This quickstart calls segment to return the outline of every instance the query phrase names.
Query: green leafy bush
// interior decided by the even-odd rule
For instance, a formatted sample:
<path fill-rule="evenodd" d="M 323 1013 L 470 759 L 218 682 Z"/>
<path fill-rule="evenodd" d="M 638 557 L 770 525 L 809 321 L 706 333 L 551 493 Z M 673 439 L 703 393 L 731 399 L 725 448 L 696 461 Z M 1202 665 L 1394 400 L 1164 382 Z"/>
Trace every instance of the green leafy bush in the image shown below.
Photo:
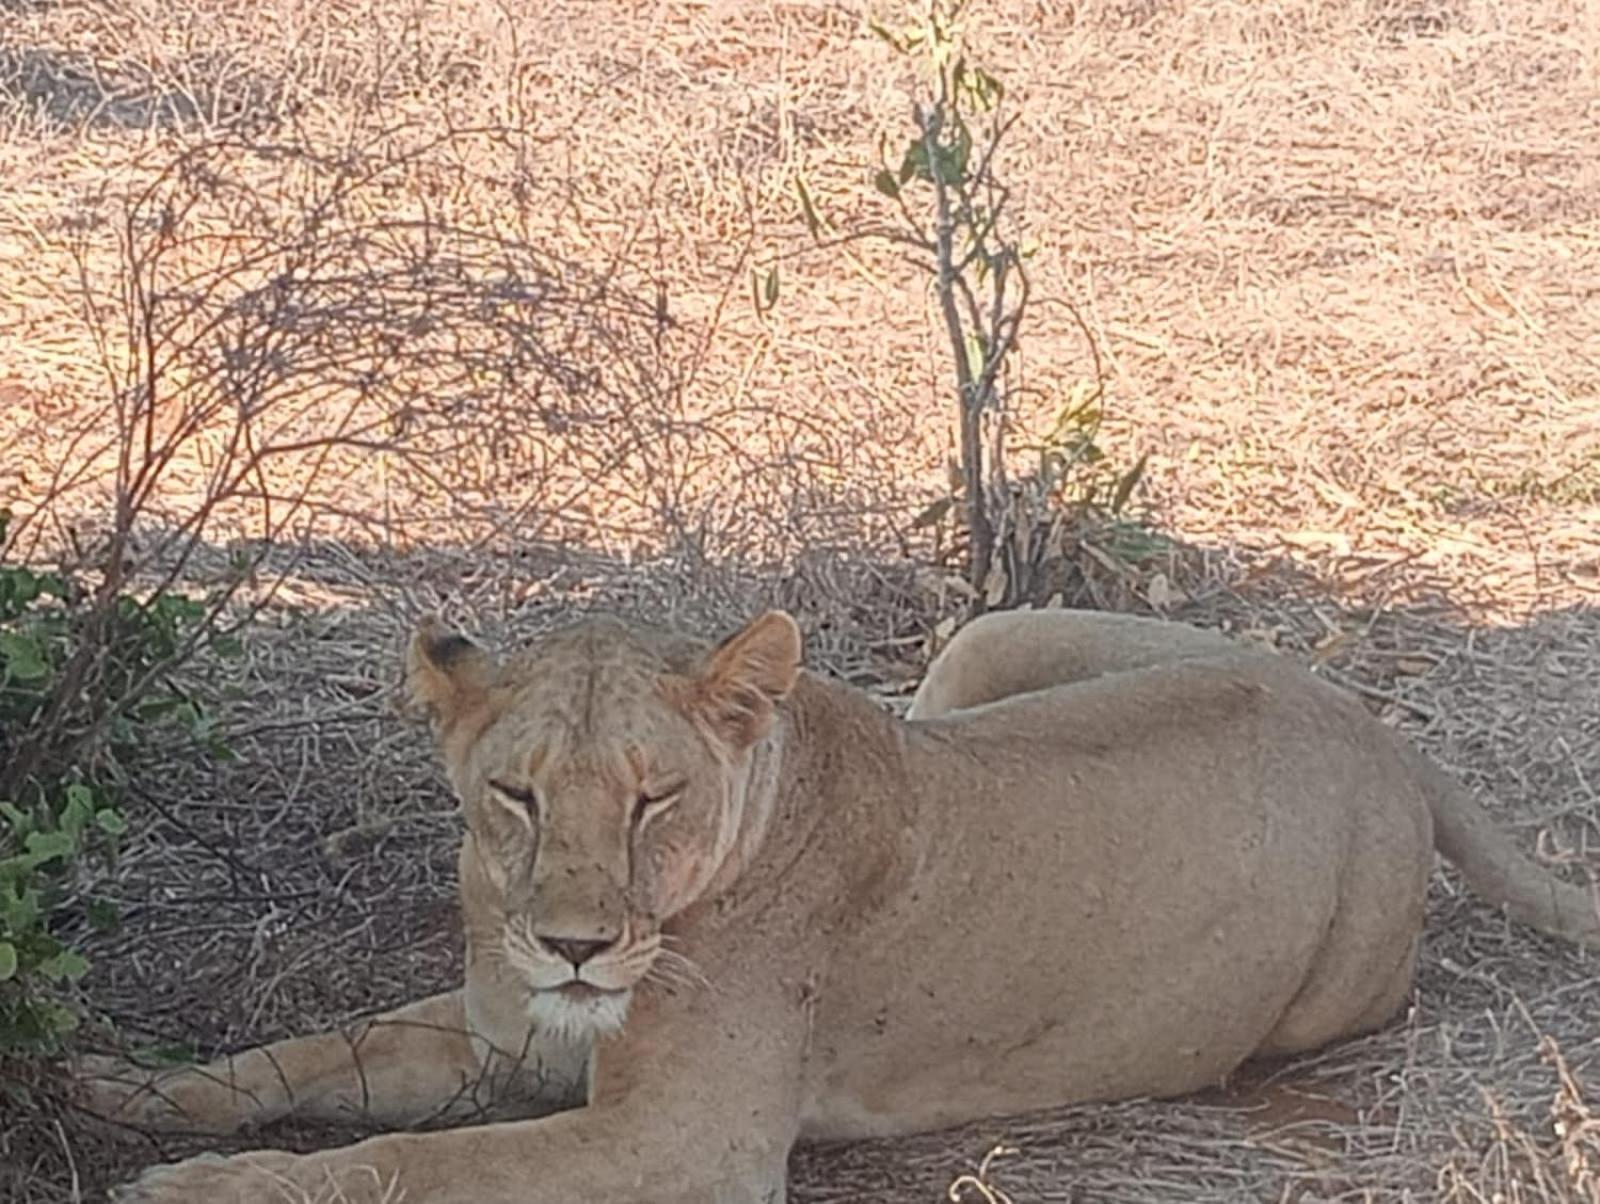
<path fill-rule="evenodd" d="M 71 575 L 41 572 L 0 559 L 0 1057 L 55 1054 L 80 1018 L 69 988 L 88 971 L 87 959 L 59 934 L 88 924 L 103 929 L 116 925 L 115 909 L 91 890 L 95 879 L 111 864 L 128 824 L 120 804 L 128 766 L 156 729 L 181 725 L 219 755 L 227 752 L 203 708 L 170 679 L 169 672 L 211 633 L 211 609 L 199 602 L 169 591 L 144 600 L 108 587 L 91 590 Z M 0 549 L 5 548 L 11 515 L 0 509 Z"/>

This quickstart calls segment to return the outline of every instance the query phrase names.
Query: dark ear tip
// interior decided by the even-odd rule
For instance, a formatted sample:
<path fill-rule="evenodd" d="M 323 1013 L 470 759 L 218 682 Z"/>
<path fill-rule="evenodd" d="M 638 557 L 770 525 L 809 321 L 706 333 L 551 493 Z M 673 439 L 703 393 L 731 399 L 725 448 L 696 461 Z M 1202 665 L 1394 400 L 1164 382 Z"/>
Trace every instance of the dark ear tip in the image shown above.
<path fill-rule="evenodd" d="M 428 651 L 431 660 L 440 667 L 449 668 L 478 651 L 478 646 L 471 640 L 458 634 L 451 633 L 443 636 L 430 643 Z"/>
<path fill-rule="evenodd" d="M 447 669 L 480 650 L 477 644 L 446 626 L 436 614 L 429 612 L 419 620 L 413 638 L 413 647 L 424 660 L 441 669 Z"/>

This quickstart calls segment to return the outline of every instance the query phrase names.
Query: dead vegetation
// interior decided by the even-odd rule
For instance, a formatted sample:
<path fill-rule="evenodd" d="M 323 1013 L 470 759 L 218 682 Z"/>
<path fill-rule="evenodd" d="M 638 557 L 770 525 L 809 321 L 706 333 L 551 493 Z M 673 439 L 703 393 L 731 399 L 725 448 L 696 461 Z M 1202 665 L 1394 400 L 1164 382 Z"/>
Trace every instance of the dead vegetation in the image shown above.
<path fill-rule="evenodd" d="M 0 493 L 29 514 L 32 548 L 101 553 L 109 430 L 142 399 L 162 401 L 167 468 L 132 567 L 215 581 L 245 552 L 257 569 L 238 601 L 263 608 L 244 663 L 216 682 L 243 760 L 207 769 L 174 757 L 140 784 L 145 830 L 117 871 L 123 930 L 98 942 L 90 1000 L 136 1039 L 215 1051 L 325 1025 L 451 981 L 453 809 L 390 690 L 404 624 L 434 604 L 491 633 L 528 632 L 600 605 L 711 631 L 770 601 L 800 613 L 817 663 L 896 702 L 917 676 L 929 631 L 962 601 L 934 560 L 952 532 L 911 524 L 946 489 L 951 430 L 934 300 L 914 269 L 869 244 L 826 255 L 812 248 L 794 201 L 797 177 L 841 220 L 870 212 L 876 134 L 902 124 L 906 80 L 853 5 L 599 2 L 229 3 L 0 3 Z M 1102 443 L 1124 465 L 1147 452 L 1144 525 L 1062 526 L 1050 592 L 1070 603 L 1146 608 L 1236 630 L 1310 659 L 1477 786 L 1531 847 L 1592 876 L 1600 822 L 1600 14 L 1593 0 L 1291 0 L 1285 3 L 997 0 L 976 10 L 972 32 L 1020 105 L 1007 168 L 1038 251 L 1012 415 L 1017 449 L 1034 447 L 1095 372 L 1080 313 L 1110 389 Z M 911 1141 L 802 1152 L 797 1201 L 1322 1201 L 1597 1202 L 1600 976 L 1590 960 L 1504 924 L 1441 875 L 1414 1007 L 1387 1031 L 1194 1100 L 1093 1108 Z M 70 1201 L 179 1144 L 108 1143 L 73 1118 L 0 1102 L 0 1196 Z M 776 303 L 754 304 L 750 280 L 777 269 Z"/>

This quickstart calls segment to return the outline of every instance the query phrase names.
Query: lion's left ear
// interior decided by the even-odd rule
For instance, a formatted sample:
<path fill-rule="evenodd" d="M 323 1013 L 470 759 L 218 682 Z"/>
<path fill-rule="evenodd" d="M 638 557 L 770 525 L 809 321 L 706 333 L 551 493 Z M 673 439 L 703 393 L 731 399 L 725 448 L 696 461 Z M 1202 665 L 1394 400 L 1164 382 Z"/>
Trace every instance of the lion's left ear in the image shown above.
<path fill-rule="evenodd" d="M 769 729 L 775 704 L 789 694 L 798 676 L 803 652 L 801 633 L 793 618 L 783 611 L 767 611 L 718 646 L 709 657 L 695 684 L 695 694 L 708 717 L 731 746 L 742 749 L 756 742 Z"/>
<path fill-rule="evenodd" d="M 412 699 L 430 713 L 443 729 L 449 729 L 463 714 L 486 700 L 495 668 L 494 659 L 480 645 L 448 628 L 431 614 L 421 620 L 410 641 L 407 660 L 407 689 Z"/>

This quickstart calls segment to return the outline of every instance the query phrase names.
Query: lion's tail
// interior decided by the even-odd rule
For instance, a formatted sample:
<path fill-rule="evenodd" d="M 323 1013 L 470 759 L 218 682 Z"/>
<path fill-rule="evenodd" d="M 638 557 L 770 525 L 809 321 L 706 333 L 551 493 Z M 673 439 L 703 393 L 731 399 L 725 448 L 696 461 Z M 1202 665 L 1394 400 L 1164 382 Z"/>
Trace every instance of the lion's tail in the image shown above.
<path fill-rule="evenodd" d="M 1600 890 L 1592 891 L 1564 882 L 1522 852 L 1464 787 L 1424 757 L 1406 749 L 1424 782 L 1434 823 L 1436 849 L 1458 868 L 1469 885 L 1486 900 L 1504 906 L 1513 919 L 1577 944 L 1600 948 Z"/>

